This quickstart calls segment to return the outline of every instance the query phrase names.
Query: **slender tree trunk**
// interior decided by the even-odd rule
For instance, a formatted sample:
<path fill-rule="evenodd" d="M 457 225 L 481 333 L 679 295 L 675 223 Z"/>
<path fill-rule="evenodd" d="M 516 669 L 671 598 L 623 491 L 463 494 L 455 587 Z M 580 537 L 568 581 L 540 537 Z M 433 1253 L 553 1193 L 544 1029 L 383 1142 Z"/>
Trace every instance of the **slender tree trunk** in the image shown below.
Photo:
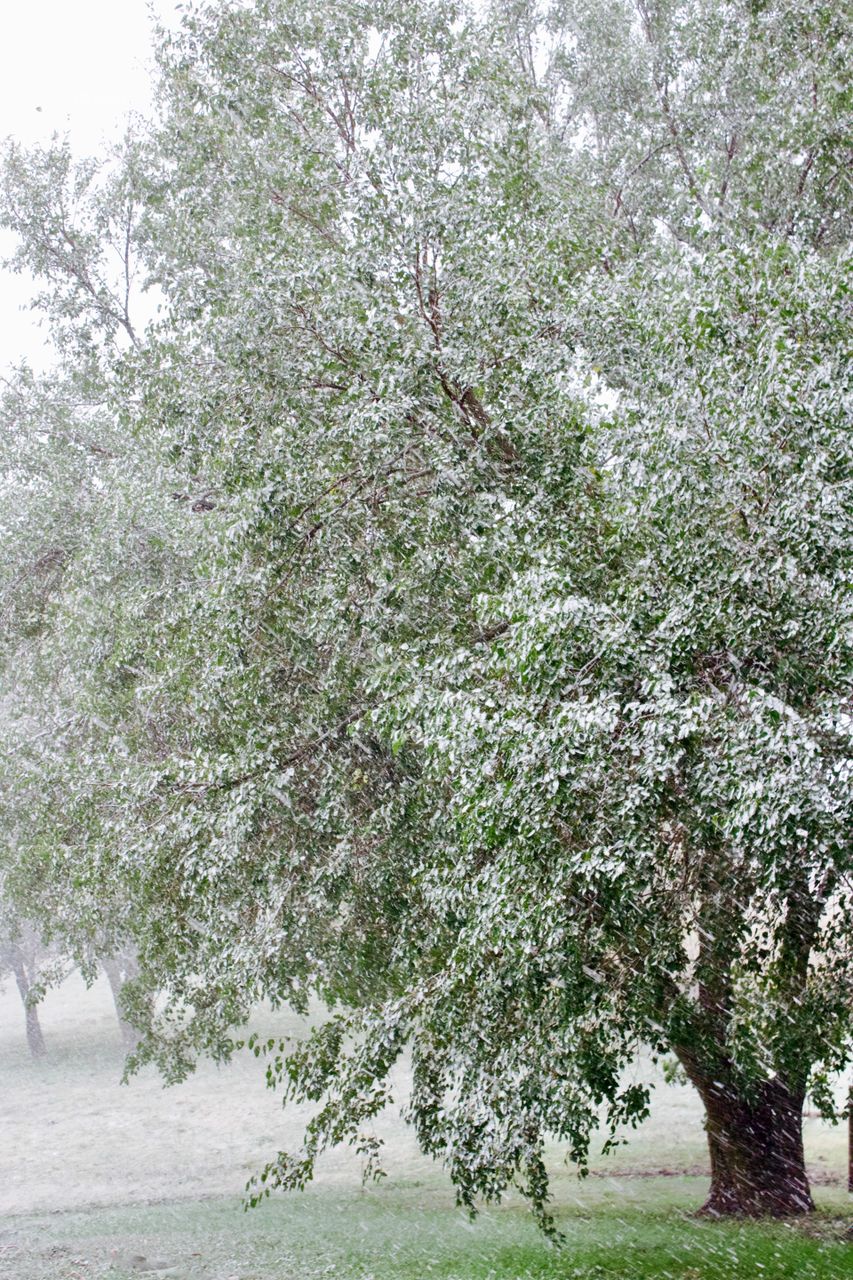
<path fill-rule="evenodd" d="M 25 966 L 16 947 L 16 952 L 12 958 L 12 967 L 25 1012 L 27 1041 L 32 1057 L 37 1058 L 45 1055 L 46 1047 L 38 1016 L 37 1006 L 29 1001 L 30 985 Z"/>
<path fill-rule="evenodd" d="M 805 1167 L 802 1134 L 803 1093 L 793 1093 L 779 1077 L 761 1085 L 754 1097 L 746 1100 L 720 1082 L 694 1079 L 704 1102 L 711 1167 L 711 1188 L 702 1212 L 714 1216 L 730 1215 L 783 1217 L 808 1213 L 814 1208 Z"/>
<path fill-rule="evenodd" d="M 848 1170 L 847 1185 L 848 1193 L 853 1195 L 853 1084 L 848 1091 Z M 847 1226 L 846 1239 L 853 1245 L 853 1223 Z"/>
<path fill-rule="evenodd" d="M 109 981 L 124 1046 L 129 1050 L 136 1048 L 139 1039 L 138 1032 L 124 1017 L 121 993 L 125 982 L 136 975 L 138 970 L 135 960 L 129 957 L 100 956 L 100 961 Z"/>

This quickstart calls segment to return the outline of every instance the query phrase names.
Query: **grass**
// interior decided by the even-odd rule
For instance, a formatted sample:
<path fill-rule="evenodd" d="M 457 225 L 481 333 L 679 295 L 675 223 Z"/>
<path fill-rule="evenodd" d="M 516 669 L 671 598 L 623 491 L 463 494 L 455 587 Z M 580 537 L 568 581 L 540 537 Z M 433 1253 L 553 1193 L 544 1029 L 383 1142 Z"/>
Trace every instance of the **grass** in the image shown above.
<path fill-rule="evenodd" d="M 196 1280 L 575 1280 L 849 1280 L 853 1275 L 853 1244 L 842 1239 L 849 1207 L 840 1179 L 845 1163 L 845 1133 L 809 1120 L 806 1140 L 820 1212 L 807 1224 L 710 1222 L 692 1216 L 707 1189 L 707 1178 L 683 1173 L 706 1164 L 700 1113 L 691 1090 L 661 1086 L 650 1119 L 622 1152 L 598 1163 L 595 1175 L 582 1184 L 556 1161 L 555 1204 L 565 1243 L 556 1249 L 544 1239 L 517 1198 L 484 1212 L 473 1223 L 457 1209 L 444 1173 L 418 1155 L 409 1132 L 393 1113 L 383 1119 L 389 1177 L 377 1186 L 361 1189 L 358 1162 L 349 1152 L 333 1152 L 310 1190 L 244 1214 L 239 1196 L 246 1178 L 276 1147 L 295 1142 L 302 1117 L 283 1115 L 254 1059 L 248 1056 L 219 1071 L 209 1064 L 178 1089 L 164 1090 L 153 1073 L 120 1087 L 121 1050 L 107 991 L 72 982 L 48 997 L 42 1020 L 51 1055 L 41 1064 L 29 1062 L 15 992 L 0 995 L 0 1084 L 6 1141 L 0 1147 L 0 1276 L 5 1280 L 134 1280 L 141 1276 Z M 279 1020 L 279 1031 L 296 1028 Z"/>
<path fill-rule="evenodd" d="M 716 1223 L 695 1219 L 687 1212 L 702 1192 L 701 1179 L 674 1178 L 625 1184 L 619 1191 L 599 1184 L 585 1189 L 581 1204 L 559 1212 L 566 1243 L 557 1249 L 545 1242 L 522 1207 L 510 1205 L 483 1213 L 473 1224 L 454 1207 L 450 1196 L 412 1183 L 363 1193 L 322 1188 L 245 1215 L 233 1199 L 141 1205 L 18 1219 L 6 1245 L 6 1274 L 16 1280 L 91 1280 L 137 1280 L 141 1273 L 198 1280 L 531 1280 L 758 1280 L 843 1280 L 853 1274 L 853 1246 L 840 1239 L 841 1194 L 828 1197 L 811 1235 L 786 1224 Z"/>

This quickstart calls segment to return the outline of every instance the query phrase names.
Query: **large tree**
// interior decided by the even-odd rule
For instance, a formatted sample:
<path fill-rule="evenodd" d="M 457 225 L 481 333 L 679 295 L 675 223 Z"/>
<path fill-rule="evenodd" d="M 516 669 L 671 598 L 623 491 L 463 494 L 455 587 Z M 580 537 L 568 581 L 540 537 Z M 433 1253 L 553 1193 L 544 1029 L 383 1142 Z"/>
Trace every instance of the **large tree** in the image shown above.
<path fill-rule="evenodd" d="M 257 997 L 298 1005 L 316 991 L 337 1013 L 295 1054 L 273 1045 L 268 1076 L 320 1104 L 302 1153 L 273 1160 L 263 1187 L 303 1184 L 324 1144 L 360 1134 L 388 1097 L 388 1071 L 407 1045 L 414 1061 L 410 1116 L 423 1147 L 446 1161 L 465 1204 L 519 1181 L 545 1220 L 545 1140 L 564 1138 L 581 1166 L 602 1104 L 614 1126 L 644 1115 L 647 1093 L 620 1080 L 641 1042 L 675 1054 L 705 1103 L 712 1169 L 709 1211 L 789 1214 L 811 1208 L 800 1126 L 807 1090 L 831 1114 L 827 1075 L 849 1060 L 853 961 L 850 932 L 850 633 L 849 239 L 847 26 L 835 7 L 803 0 L 458 4 L 435 0 L 371 4 L 259 0 L 197 7 L 160 46 L 160 119 L 91 198 L 96 169 L 73 170 L 63 151 L 8 157 L 3 218 L 21 237 L 20 261 L 52 282 L 46 300 L 66 355 L 81 352 L 104 419 L 121 437 L 77 544 L 66 558 L 20 675 L 20 632 L 7 635 L 12 790 L 33 797 L 10 875 L 31 902 L 47 884 L 69 935 L 103 925 L 102 890 L 138 946 L 139 1056 L 180 1077 L 199 1050 L 223 1055 Z M 106 244 L 123 225 L 125 279 L 134 254 L 164 298 L 159 318 L 142 333 L 108 279 Z M 62 750 L 27 731 L 30 701 L 74 711 Z M 66 211 L 75 201 L 96 214 L 75 234 Z"/>

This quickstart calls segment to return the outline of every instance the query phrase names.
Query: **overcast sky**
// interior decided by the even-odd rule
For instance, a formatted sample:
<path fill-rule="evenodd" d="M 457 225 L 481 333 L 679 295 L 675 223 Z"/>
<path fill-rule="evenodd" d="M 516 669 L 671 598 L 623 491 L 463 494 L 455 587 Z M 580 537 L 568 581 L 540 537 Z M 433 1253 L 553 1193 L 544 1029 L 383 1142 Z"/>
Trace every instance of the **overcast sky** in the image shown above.
<path fill-rule="evenodd" d="M 27 144 L 49 141 L 52 132 L 69 133 L 75 153 L 86 155 L 97 151 L 103 140 L 121 132 L 124 119 L 130 111 L 145 111 L 150 104 L 151 11 L 170 23 L 176 20 L 175 0 L 6 0 L 0 20 L 0 137 L 11 136 Z M 36 364 L 43 364 L 43 340 L 29 313 L 20 310 L 29 293 L 29 282 L 3 271 L 0 275 L 0 367 L 25 356 Z M 13 241 L 0 238 L 0 257 L 7 256 Z"/>

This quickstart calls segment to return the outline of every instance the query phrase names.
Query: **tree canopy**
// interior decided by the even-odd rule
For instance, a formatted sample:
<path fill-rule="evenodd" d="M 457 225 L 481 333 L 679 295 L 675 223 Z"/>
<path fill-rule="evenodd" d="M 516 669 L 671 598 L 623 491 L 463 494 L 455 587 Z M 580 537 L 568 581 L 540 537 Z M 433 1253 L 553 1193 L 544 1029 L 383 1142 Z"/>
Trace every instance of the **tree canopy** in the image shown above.
<path fill-rule="evenodd" d="M 409 1113 L 423 1148 L 446 1161 L 465 1205 L 519 1183 L 546 1221 L 545 1140 L 563 1138 L 582 1168 L 601 1106 L 614 1126 L 643 1117 L 647 1091 L 621 1082 L 639 1043 L 677 1055 L 708 1110 L 714 1211 L 789 1212 L 809 1207 L 799 1122 L 807 1088 L 833 1114 L 828 1076 L 849 1061 L 851 1042 L 851 449 L 849 423 L 849 14 L 814 0 L 625 0 L 360 3 L 257 0 L 188 7 L 179 33 L 159 35 L 158 117 L 100 163 L 76 163 L 66 146 L 6 153 L 0 222 L 19 234 L 18 264 L 39 276 L 61 363 L 47 379 L 11 375 L 2 408 L 3 776 L 7 884 L 81 949 L 97 930 L 132 940 L 139 952 L 137 1056 L 179 1079 L 199 1051 L 227 1056 L 255 1001 L 324 1001 L 333 1013 L 304 1046 L 267 1046 L 270 1081 L 318 1104 L 302 1151 L 274 1158 L 258 1191 L 304 1184 L 323 1145 L 349 1137 L 376 1155 L 364 1129 L 389 1097 L 388 1071 L 406 1047 L 414 1064 Z M 160 308 L 147 326 L 130 318 L 133 289 L 143 283 Z"/>

